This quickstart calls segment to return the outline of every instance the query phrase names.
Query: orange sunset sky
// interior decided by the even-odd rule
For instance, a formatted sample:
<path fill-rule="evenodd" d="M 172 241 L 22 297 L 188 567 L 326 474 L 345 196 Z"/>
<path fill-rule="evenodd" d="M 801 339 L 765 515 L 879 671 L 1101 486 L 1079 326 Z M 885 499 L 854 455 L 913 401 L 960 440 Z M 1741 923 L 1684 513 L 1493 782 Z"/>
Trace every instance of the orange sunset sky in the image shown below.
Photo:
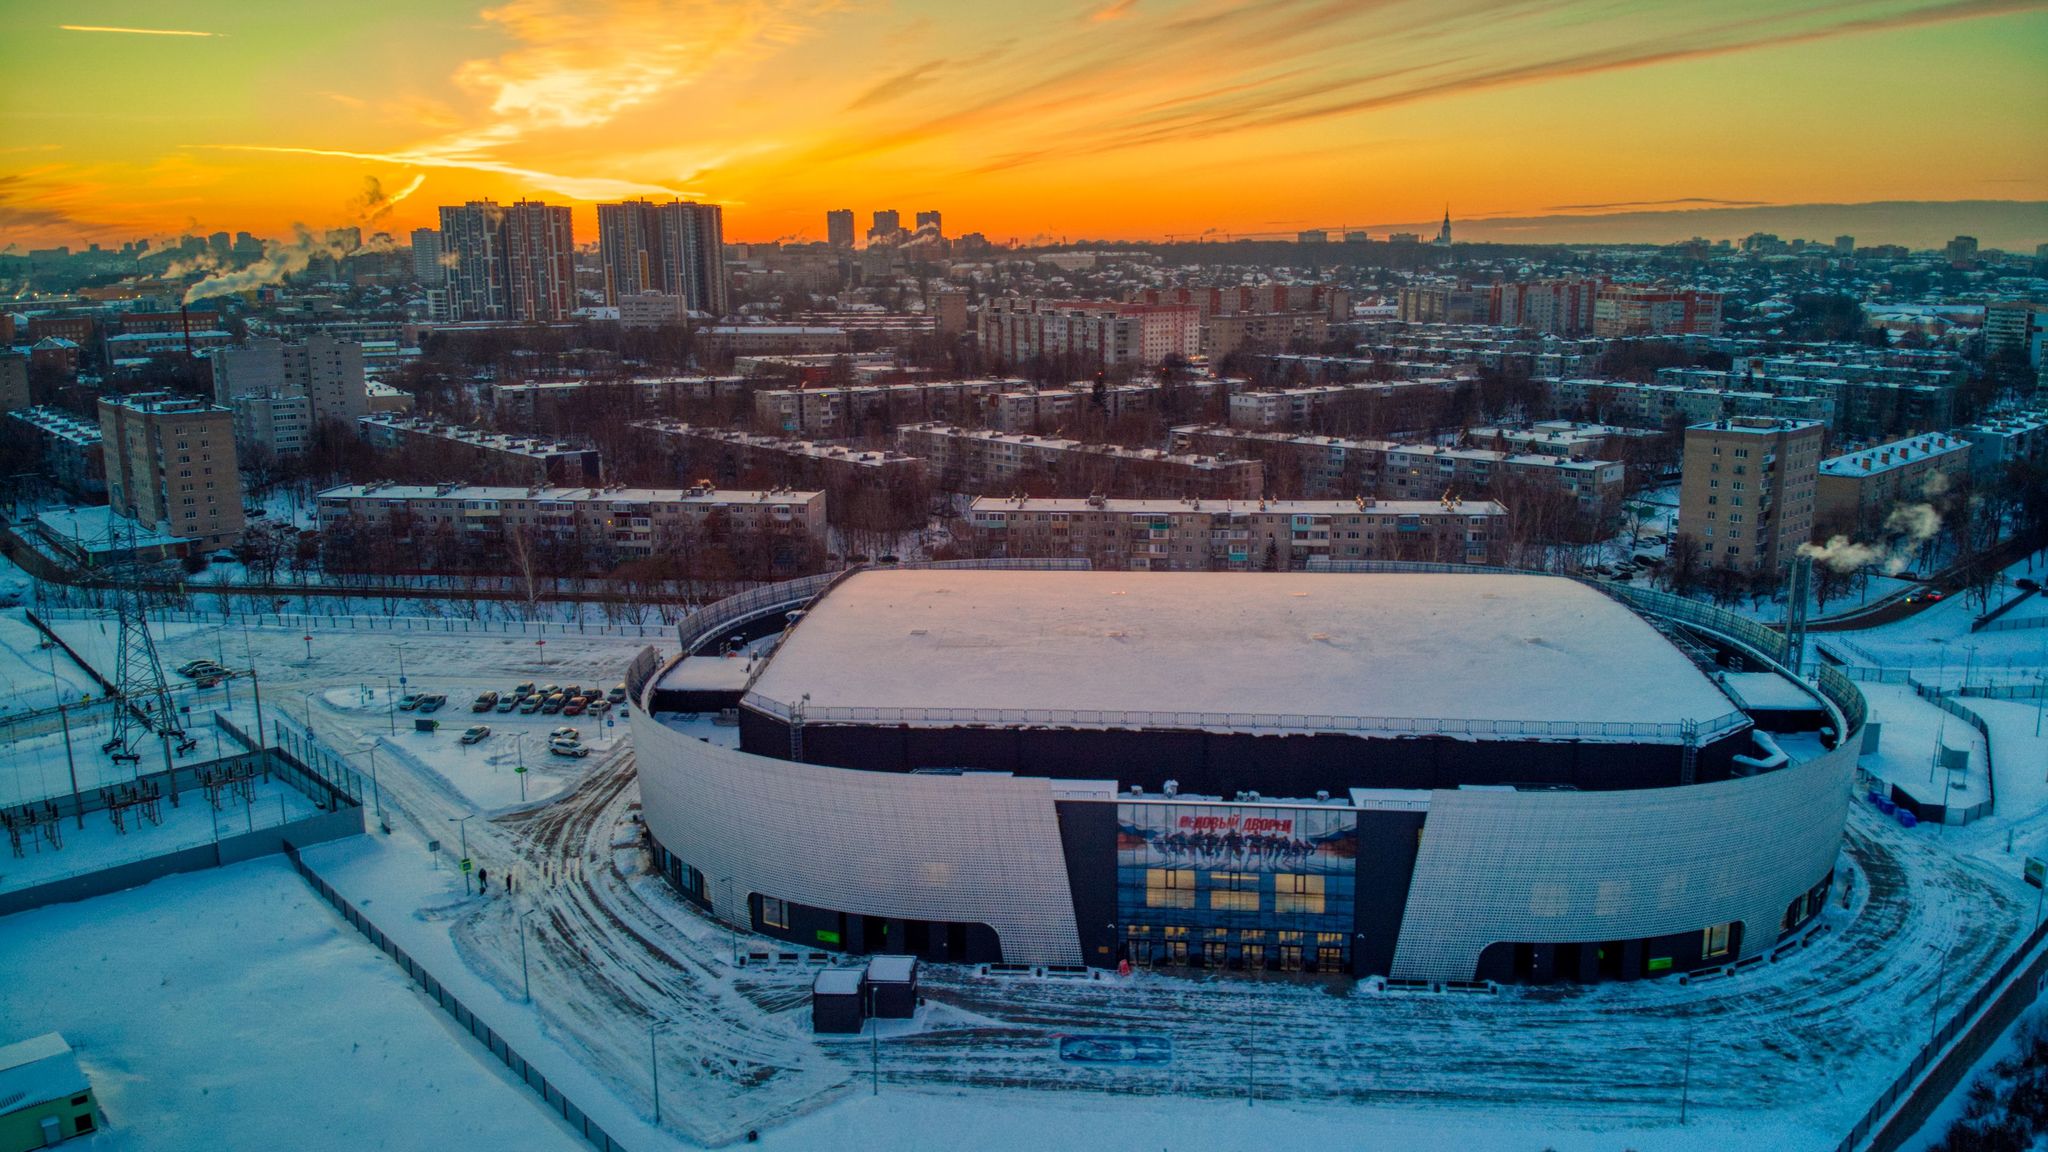
<path fill-rule="evenodd" d="M 226 229 L 269 235 L 352 223 L 397 234 L 432 221 L 435 204 L 529 197 L 576 205 L 579 240 L 595 239 L 593 203 L 629 196 L 683 196 L 725 203 L 728 239 L 821 238 L 826 208 L 943 209 L 949 233 L 981 230 L 992 239 L 1236 234 L 1434 219 L 1448 202 L 1460 219 L 1653 207 L 1899 200 L 2041 200 L 2048 189 L 2048 4 L 2015 0 L 1715 0 L 1711 3 L 1222 0 L 983 3 L 677 0 L 356 0 L 343 4 L 233 0 L 8 0 L 0 19 L 0 248 Z"/>

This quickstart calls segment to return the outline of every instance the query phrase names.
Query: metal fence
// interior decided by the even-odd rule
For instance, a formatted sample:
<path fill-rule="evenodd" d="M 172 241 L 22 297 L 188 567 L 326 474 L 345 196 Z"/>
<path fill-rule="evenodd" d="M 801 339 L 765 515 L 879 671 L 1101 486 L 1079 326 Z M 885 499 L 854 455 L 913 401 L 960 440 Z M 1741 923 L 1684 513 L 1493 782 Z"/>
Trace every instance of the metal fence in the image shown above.
<path fill-rule="evenodd" d="M 1907 1068 L 1887 1086 L 1837 1146 L 1837 1152 L 1853 1152 L 1880 1129 L 1881 1122 L 1896 1105 L 1913 1091 L 1922 1074 L 1928 1070 L 1950 1043 L 1967 1034 L 1972 1041 L 1989 1039 L 1977 1034 L 1977 1029 L 1989 1027 L 1992 1022 L 1978 1017 L 2009 979 L 2026 962 L 2048 933 L 2048 921 L 2036 926 L 2021 944 L 1977 990 L 1936 1031 L 1933 1038 L 1919 1047 Z M 2037 986 L 2023 996 L 2029 1004 L 2040 991 Z"/>
<path fill-rule="evenodd" d="M 683 653 L 691 654 L 707 642 L 719 637 L 729 628 L 773 610 L 808 602 L 838 581 L 859 572 L 876 569 L 856 567 L 763 586 L 714 602 L 689 614 L 675 626 Z M 1056 558 L 1023 558 L 1015 559 L 976 559 L 920 562 L 889 566 L 885 569 L 936 570 L 1088 571 L 1091 565 L 1084 559 Z"/>
<path fill-rule="evenodd" d="M 305 861 L 296 847 L 286 842 L 283 850 L 297 872 L 351 925 L 401 967 L 443 1010 L 544 1100 L 546 1105 L 601 1152 L 625 1152 L 625 1148 L 466 1006 L 461 1000 L 323 879 Z"/>
<path fill-rule="evenodd" d="M 150 619 L 159 623 L 179 623 L 210 626 L 237 624 L 293 628 L 307 633 L 317 631 L 504 635 L 657 638 L 670 634 L 670 626 L 663 624 L 482 620 L 448 617 L 341 615 L 286 613 L 240 613 L 233 615 L 167 609 L 150 611 Z M 106 612 L 86 609 L 57 608 L 43 610 L 50 619 L 106 620 Z"/>
<path fill-rule="evenodd" d="M 1478 720 L 1257 713 L 1116 711 L 1058 709 L 897 708 L 806 705 L 801 716 L 803 723 L 932 724 L 960 723 L 1062 725 L 1113 727 L 1379 733 L 1407 736 L 1426 735 L 1682 741 L 1685 726 L 1673 723 Z M 1747 716 L 1738 710 L 1699 723 L 1696 734 L 1704 740 L 1748 724 Z M 789 722 L 796 718 L 790 704 L 750 694 L 747 705 Z"/>

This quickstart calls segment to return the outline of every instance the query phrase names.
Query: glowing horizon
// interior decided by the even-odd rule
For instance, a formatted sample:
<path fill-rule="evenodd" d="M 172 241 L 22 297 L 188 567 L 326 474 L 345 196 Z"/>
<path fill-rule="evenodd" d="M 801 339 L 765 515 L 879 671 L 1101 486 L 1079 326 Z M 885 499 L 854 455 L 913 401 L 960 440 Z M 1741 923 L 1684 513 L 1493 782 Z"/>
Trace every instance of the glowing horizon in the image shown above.
<path fill-rule="evenodd" d="M 1400 0 L 1370 7 L 1339 0 L 1090 0 L 1047 5 L 1027 15 L 920 0 L 861 5 L 831 0 L 504 0 L 493 4 L 364 0 L 343 12 L 188 0 L 165 29 L 163 4 L 107 0 L 81 25 L 73 2 L 18 0 L 1 17 L 0 249 L 236 229 L 268 236 L 353 224 L 398 235 L 434 221 L 434 206 L 478 198 L 551 200 L 575 208 L 579 240 L 593 240 L 596 201 L 677 195 L 726 204 L 728 239 L 822 239 L 825 210 L 851 206 L 863 231 L 873 209 L 942 210 L 949 235 L 978 230 L 995 240 L 1243 235 L 1435 220 L 1448 200 L 1459 220 L 1787 204 L 2048 199 L 2047 2 L 2032 0 L 1731 0 L 1720 5 L 1554 3 Z"/>

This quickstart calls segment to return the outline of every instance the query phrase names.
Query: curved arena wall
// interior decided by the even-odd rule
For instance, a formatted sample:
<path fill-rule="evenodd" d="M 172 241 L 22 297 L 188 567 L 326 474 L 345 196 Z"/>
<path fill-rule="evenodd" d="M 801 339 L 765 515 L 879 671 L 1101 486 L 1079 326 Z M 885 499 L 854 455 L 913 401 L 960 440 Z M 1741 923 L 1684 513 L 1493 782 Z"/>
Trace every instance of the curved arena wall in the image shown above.
<path fill-rule="evenodd" d="M 645 817 L 655 839 L 705 874 L 715 916 L 742 925 L 749 923 L 748 895 L 754 893 L 862 915 L 989 924 L 999 933 L 1006 961 L 1078 965 L 1080 946 L 1049 780 L 995 775 L 917 776 L 847 770 L 755 756 L 700 741 L 635 711 L 632 720 Z"/>
<path fill-rule="evenodd" d="M 1864 714 L 1853 685 L 1822 676 L 1822 688 L 1846 720 L 1840 746 L 1811 761 L 1765 775 L 1698 785 L 1612 792 L 1437 790 L 1431 798 L 1392 966 L 1396 978 L 1468 980 L 1491 942 L 1593 942 L 1667 935 L 1731 920 L 1743 923 L 1740 959 L 1772 949 L 1784 909 L 1835 867 Z M 716 916 L 745 925 L 750 892 L 868 916 L 987 923 L 999 933 L 1009 962 L 1072 964 L 1083 960 L 1049 780 L 988 774 L 918 775 L 827 767 L 749 754 L 713 745 L 652 720 L 638 707 L 632 716 L 646 818 L 656 839 L 706 874 Z M 1782 654 L 1746 647 L 1767 664 Z"/>

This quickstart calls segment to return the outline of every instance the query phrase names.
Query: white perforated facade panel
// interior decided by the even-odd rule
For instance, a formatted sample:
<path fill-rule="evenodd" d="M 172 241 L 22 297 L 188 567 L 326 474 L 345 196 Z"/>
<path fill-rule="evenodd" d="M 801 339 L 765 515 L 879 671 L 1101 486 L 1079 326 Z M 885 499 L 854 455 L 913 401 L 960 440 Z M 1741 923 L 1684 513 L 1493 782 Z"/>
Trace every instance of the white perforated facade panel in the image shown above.
<path fill-rule="evenodd" d="M 750 892 L 858 915 L 988 924 L 999 933 L 1005 961 L 1041 964 L 1080 964 L 1080 947 L 1050 784 L 1046 779 L 987 775 L 938 776 L 858 771 L 790 762 L 714 746 L 636 713 L 632 719 L 646 821 L 658 841 L 705 874 L 718 917 L 747 924 Z M 733 877 L 730 895 L 721 879 Z"/>
<path fill-rule="evenodd" d="M 1770 950 L 1788 904 L 1823 878 L 1836 861 L 1848 805 L 1856 753 L 1853 741 L 1812 761 L 1764 775 L 1690 787 L 1592 793 L 1445 790 L 1433 791 L 1391 972 L 1397 978 L 1458 981 L 1472 978 L 1482 950 L 1493 942 L 1569 943 L 1636 939 L 1695 930 L 1716 923 L 1741 921 L 1743 958 Z"/>

